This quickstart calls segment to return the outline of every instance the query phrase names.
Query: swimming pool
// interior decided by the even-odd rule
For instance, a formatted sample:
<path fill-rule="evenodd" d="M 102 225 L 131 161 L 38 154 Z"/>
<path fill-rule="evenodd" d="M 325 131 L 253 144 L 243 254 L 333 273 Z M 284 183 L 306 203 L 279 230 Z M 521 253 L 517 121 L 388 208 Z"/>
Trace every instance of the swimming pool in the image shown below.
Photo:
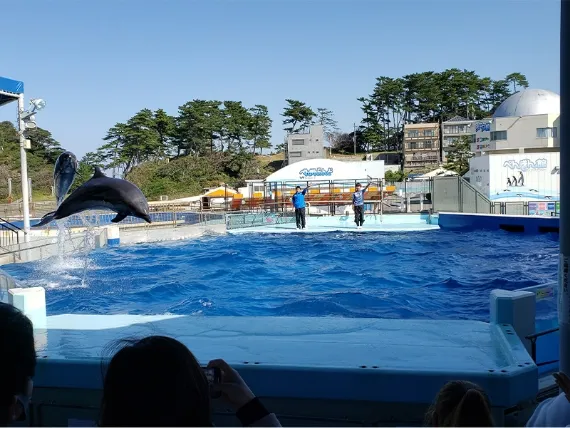
<path fill-rule="evenodd" d="M 522 235 L 499 231 L 458 232 L 435 230 L 418 233 L 374 233 L 362 234 L 340 233 L 265 235 L 254 234 L 201 238 L 196 240 L 146 244 L 97 250 L 87 256 L 61 260 L 54 258 L 38 262 L 4 266 L 5 270 L 27 286 L 45 286 L 48 315 L 71 313 L 100 314 L 172 314 L 272 316 L 321 316 L 489 320 L 489 291 L 495 288 L 515 289 L 556 280 L 558 257 L 558 235 Z M 539 307 L 543 319 L 555 319 L 555 298 Z"/>

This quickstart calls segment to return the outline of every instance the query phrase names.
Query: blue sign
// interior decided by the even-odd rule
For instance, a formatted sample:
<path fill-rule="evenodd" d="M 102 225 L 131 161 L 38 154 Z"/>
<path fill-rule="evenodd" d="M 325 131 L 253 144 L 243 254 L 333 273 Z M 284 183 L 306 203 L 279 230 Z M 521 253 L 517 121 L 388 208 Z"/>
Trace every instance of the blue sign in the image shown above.
<path fill-rule="evenodd" d="M 299 177 L 300 179 L 304 179 L 314 177 L 331 177 L 333 173 L 333 169 L 334 168 L 330 167 L 326 169 L 320 167 L 316 168 L 303 168 L 303 169 L 299 171 Z"/>
<path fill-rule="evenodd" d="M 490 123 L 488 122 L 478 122 L 476 125 L 476 132 L 490 132 Z"/>

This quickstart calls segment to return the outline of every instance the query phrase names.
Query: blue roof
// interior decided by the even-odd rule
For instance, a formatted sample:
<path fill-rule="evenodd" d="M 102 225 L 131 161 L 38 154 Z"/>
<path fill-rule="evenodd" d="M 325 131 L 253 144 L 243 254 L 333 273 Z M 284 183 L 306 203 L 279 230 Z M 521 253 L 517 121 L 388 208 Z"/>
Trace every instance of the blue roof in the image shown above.
<path fill-rule="evenodd" d="M 24 84 L 23 82 L 10 79 L 2 77 L 0 77 L 0 92 L 15 94 L 12 96 L 0 93 L 0 106 L 1 106 L 15 100 L 19 94 L 24 93 Z"/>

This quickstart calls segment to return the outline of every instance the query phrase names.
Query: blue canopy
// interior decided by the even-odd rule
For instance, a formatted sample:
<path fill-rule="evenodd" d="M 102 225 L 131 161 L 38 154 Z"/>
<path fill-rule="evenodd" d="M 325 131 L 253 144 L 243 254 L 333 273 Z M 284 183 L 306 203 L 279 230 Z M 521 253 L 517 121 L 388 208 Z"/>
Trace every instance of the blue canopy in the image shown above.
<path fill-rule="evenodd" d="M 0 77 L 0 106 L 1 106 L 15 100 L 19 95 L 24 93 L 24 84 L 23 82 L 10 79 L 2 77 Z"/>

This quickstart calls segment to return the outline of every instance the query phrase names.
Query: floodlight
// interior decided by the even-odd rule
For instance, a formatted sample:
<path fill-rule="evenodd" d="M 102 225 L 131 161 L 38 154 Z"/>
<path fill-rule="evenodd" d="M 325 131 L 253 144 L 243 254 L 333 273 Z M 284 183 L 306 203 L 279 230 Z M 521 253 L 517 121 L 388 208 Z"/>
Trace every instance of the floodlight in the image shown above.
<path fill-rule="evenodd" d="M 38 111 L 42 109 L 46 106 L 46 102 L 42 99 L 32 99 L 31 98 L 30 103 L 33 107 L 34 112 L 35 111 Z"/>

